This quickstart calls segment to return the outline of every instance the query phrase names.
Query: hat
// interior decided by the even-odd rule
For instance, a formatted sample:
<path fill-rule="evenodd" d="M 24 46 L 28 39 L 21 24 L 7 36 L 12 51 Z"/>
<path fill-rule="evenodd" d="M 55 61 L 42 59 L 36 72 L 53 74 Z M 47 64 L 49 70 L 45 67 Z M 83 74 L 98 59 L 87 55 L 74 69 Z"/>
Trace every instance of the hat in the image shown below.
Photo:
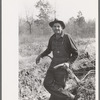
<path fill-rule="evenodd" d="M 62 27 L 64 30 L 65 26 L 64 22 L 59 20 L 55 18 L 55 20 L 49 23 L 50 27 L 53 27 L 54 23 L 59 23 Z"/>

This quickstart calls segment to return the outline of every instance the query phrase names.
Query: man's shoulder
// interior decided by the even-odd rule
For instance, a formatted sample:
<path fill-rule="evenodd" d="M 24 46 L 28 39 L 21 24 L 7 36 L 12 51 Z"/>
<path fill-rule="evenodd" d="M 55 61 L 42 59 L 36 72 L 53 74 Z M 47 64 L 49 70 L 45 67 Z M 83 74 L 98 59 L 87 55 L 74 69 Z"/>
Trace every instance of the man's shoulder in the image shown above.
<path fill-rule="evenodd" d="M 68 33 L 64 33 L 64 35 L 66 38 L 70 38 L 72 36 Z"/>
<path fill-rule="evenodd" d="M 64 38 L 65 40 L 69 40 L 70 41 L 71 40 L 72 42 L 73 39 L 71 35 L 67 33 L 65 33 Z"/>
<path fill-rule="evenodd" d="M 52 36 L 51 34 L 50 40 L 52 40 L 55 36 L 55 34 L 53 34 Z"/>

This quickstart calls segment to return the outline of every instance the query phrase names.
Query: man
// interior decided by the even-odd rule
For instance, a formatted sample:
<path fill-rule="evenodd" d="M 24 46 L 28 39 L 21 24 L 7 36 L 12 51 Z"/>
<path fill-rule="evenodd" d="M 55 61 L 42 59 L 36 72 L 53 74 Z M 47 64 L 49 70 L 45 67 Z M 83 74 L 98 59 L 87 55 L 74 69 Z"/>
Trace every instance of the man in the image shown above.
<path fill-rule="evenodd" d="M 40 58 L 44 58 L 42 57 L 46 56 L 51 53 L 51 50 L 53 54 L 53 58 L 52 60 L 49 68 L 46 75 L 44 82 L 44 86 L 51 95 L 50 100 L 69 100 L 74 99 L 74 95 L 73 95 L 70 93 L 66 91 L 66 94 L 64 91 L 66 81 L 68 77 L 68 73 L 72 74 L 69 68 L 70 65 L 71 64 L 74 62 L 78 55 L 78 51 L 76 46 L 75 45 L 75 44 L 72 39 L 68 34 L 65 34 L 63 30 L 64 30 L 65 26 L 64 22 L 56 19 L 55 20 L 49 23 L 49 24 L 52 29 L 54 33 L 51 37 L 48 44 L 47 49 L 36 58 L 36 64 L 38 64 L 40 60 Z M 63 65 L 65 66 L 61 65 L 59 68 L 59 64 L 65 64 Z M 69 69 L 69 73 L 67 70 Z"/>

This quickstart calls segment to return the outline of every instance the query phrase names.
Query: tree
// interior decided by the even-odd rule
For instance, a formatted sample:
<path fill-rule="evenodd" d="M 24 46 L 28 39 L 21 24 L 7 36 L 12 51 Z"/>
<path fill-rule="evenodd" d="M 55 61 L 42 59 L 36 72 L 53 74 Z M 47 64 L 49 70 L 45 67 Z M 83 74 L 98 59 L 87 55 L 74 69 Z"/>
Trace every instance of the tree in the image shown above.
<path fill-rule="evenodd" d="M 79 11 L 76 19 L 76 22 L 79 27 L 82 27 L 85 23 L 85 17 L 84 19 L 83 15 L 81 11 Z"/>
<path fill-rule="evenodd" d="M 52 11 L 52 8 L 48 1 L 40 0 L 36 3 L 35 7 L 39 10 L 39 14 L 37 16 L 38 18 L 35 22 L 38 27 L 41 27 L 42 31 L 41 33 L 45 34 L 46 36 L 47 34 L 48 32 L 49 34 L 50 28 L 49 30 L 48 24 L 50 20 L 50 14 L 51 16 L 54 11 L 53 9 Z"/>
<path fill-rule="evenodd" d="M 86 20 L 85 22 L 85 19 L 81 11 L 79 11 L 77 17 L 78 18 L 71 17 L 66 25 L 66 30 L 65 31 L 67 32 L 76 37 L 95 37 L 95 20 L 91 20 L 87 22 Z"/>
<path fill-rule="evenodd" d="M 35 6 L 39 11 L 39 14 L 36 16 L 41 20 L 48 21 L 49 20 L 50 14 L 54 13 L 53 12 L 52 8 L 48 1 L 40 0 L 39 0 Z"/>
<path fill-rule="evenodd" d="M 32 25 L 34 21 L 34 20 L 32 16 L 28 16 L 26 13 L 26 22 L 28 25 L 28 29 L 30 34 L 32 34 Z"/>

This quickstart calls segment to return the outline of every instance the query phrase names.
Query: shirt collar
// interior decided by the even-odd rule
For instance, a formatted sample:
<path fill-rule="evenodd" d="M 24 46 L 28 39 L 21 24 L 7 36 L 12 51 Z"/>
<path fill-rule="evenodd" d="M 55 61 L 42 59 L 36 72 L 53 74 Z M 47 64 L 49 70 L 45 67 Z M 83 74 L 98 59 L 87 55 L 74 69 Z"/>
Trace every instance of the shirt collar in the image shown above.
<path fill-rule="evenodd" d="M 65 36 L 64 35 L 64 32 L 63 31 L 61 37 Z"/>
<path fill-rule="evenodd" d="M 64 34 L 64 33 L 63 31 L 60 37 L 61 38 L 63 38 Z M 56 35 L 55 33 L 55 37 L 56 39 Z"/>

